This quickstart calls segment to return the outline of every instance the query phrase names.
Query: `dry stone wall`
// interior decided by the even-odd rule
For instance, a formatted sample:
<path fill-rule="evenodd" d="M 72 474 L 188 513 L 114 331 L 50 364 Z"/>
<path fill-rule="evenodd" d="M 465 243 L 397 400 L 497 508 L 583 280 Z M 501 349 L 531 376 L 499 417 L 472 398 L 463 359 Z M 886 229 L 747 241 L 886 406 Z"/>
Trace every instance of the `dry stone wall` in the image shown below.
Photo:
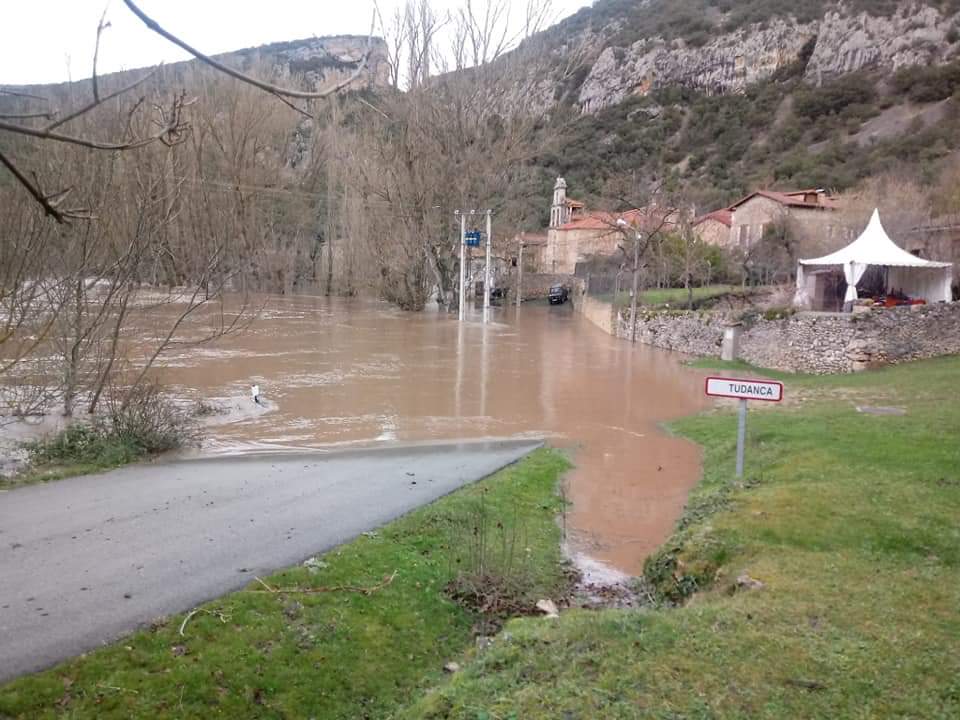
<path fill-rule="evenodd" d="M 639 342 L 666 349 L 702 356 L 719 357 L 724 333 L 729 326 L 740 323 L 741 331 L 737 357 L 754 365 L 786 371 L 821 374 L 853 372 L 882 365 L 960 353 L 960 303 L 871 310 L 858 314 L 798 313 L 781 319 L 747 318 L 741 322 L 741 317 L 733 313 L 641 310 L 638 314 L 637 338 Z M 615 319 L 615 335 L 626 339 L 630 338 L 630 311 L 625 308 Z"/>

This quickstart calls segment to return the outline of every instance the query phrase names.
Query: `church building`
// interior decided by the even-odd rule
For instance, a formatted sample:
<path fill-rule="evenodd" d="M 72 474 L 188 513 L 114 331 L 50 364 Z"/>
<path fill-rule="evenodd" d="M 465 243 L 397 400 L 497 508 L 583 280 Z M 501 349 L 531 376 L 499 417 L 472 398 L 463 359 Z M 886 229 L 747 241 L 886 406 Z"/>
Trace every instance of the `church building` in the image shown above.
<path fill-rule="evenodd" d="M 541 256 L 540 273 L 574 275 L 578 263 L 597 256 L 608 257 L 619 253 L 619 246 L 623 241 L 623 235 L 617 224 L 622 220 L 632 227 L 641 227 L 648 219 L 642 210 L 631 210 L 624 213 L 588 212 L 583 203 L 567 197 L 567 182 L 561 177 L 556 180 L 550 214 L 550 225 L 547 231 L 547 241 Z"/>

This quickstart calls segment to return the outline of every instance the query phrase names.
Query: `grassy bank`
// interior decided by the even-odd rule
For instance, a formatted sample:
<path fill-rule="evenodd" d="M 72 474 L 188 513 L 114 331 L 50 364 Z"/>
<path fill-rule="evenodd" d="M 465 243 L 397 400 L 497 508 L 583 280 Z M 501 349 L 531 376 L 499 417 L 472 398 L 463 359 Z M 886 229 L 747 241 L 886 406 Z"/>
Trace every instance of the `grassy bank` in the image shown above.
<path fill-rule="evenodd" d="M 133 389 L 127 403 L 109 401 L 105 413 L 71 421 L 57 432 L 22 444 L 30 461 L 23 470 L 8 478 L 0 476 L 0 487 L 12 487 L 67 478 L 111 469 L 144 460 L 197 442 L 199 435 L 193 412 L 180 407 L 168 398 L 158 384 L 148 383 Z"/>
<path fill-rule="evenodd" d="M 684 288 L 674 288 L 648 289 L 640 291 L 640 303 L 644 306 L 653 307 L 670 306 L 680 308 L 686 307 L 688 299 L 688 291 Z M 733 293 L 755 293 L 758 289 L 750 288 L 744 289 L 740 286 L 728 285 L 711 285 L 700 287 L 693 287 L 693 303 L 701 302 Z M 623 290 L 615 296 L 611 294 L 599 298 L 621 307 L 630 307 L 630 290 Z"/>
<path fill-rule="evenodd" d="M 540 451 L 483 482 L 460 491 L 297 568 L 263 579 L 270 588 L 326 588 L 325 592 L 273 593 L 260 583 L 203 606 L 179 633 L 186 616 L 179 616 L 41 674 L 22 678 L 0 688 L 0 717 L 29 718 L 212 718 L 385 718 L 421 690 L 440 681 L 443 666 L 473 646 L 475 626 L 496 621 L 449 599 L 451 589 L 482 604 L 495 616 L 497 606 L 512 611 L 531 606 L 540 597 L 550 597 L 564 585 L 556 517 L 561 508 L 555 487 L 568 462 L 556 452 Z"/>
<path fill-rule="evenodd" d="M 78 422 L 49 437 L 26 443 L 25 447 L 30 461 L 22 472 L 7 478 L 0 478 L 0 486 L 10 487 L 57 480 L 103 471 L 146 459 L 151 453 L 140 444 L 115 433 L 104 423 L 94 424 Z"/>
<path fill-rule="evenodd" d="M 406 709 L 405 718 L 960 718 L 960 403 L 956 402 L 960 358 L 947 358 L 853 376 L 791 379 L 786 391 L 800 403 L 750 413 L 747 482 L 732 483 L 736 419 L 725 409 L 677 423 L 676 430 L 704 446 L 706 472 L 677 534 L 648 565 L 648 573 L 662 597 L 682 601 L 683 607 L 643 611 L 569 612 L 556 622 L 525 618 L 508 624 L 506 638 L 476 659 L 465 671 Z M 859 414 L 854 405 L 896 406 L 907 411 L 903 416 Z M 761 589 L 744 589 L 736 580 L 743 574 L 764 584 Z"/>

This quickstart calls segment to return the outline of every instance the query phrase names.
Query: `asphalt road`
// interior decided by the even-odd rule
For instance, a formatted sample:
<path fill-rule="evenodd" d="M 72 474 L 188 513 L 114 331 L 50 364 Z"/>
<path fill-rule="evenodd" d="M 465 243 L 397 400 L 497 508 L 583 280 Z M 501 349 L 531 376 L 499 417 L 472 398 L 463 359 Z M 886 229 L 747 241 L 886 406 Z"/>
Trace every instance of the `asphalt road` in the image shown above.
<path fill-rule="evenodd" d="M 255 576 L 296 564 L 510 464 L 540 445 L 535 440 L 458 443 L 330 453 L 304 453 L 181 461 L 138 466 L 0 493 L 0 681 L 43 668 L 97 647 L 162 616 L 177 613 L 247 584 Z"/>

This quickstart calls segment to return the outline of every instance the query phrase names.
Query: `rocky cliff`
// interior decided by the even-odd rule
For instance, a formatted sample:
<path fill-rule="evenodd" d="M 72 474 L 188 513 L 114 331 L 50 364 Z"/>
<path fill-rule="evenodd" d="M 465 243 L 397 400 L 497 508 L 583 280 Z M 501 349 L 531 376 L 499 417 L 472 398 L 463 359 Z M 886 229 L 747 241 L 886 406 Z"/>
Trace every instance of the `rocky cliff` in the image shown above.
<path fill-rule="evenodd" d="M 528 106 L 535 101 L 541 111 L 563 100 L 590 114 L 631 97 L 666 87 L 681 86 L 711 93 L 734 93 L 753 83 L 773 77 L 779 71 L 798 66 L 806 81 L 816 85 L 832 77 L 861 70 L 894 71 L 905 66 L 943 63 L 960 56 L 960 15 L 951 3 L 911 0 L 887 4 L 884 13 L 874 4 L 869 12 L 844 2 L 823 2 L 812 20 L 809 5 L 802 19 L 770 9 L 762 21 L 733 26 L 733 11 L 719 12 L 709 0 L 703 3 L 703 14 L 692 23 L 688 15 L 655 23 L 653 19 L 672 11 L 665 0 L 645 0 L 618 13 L 608 8 L 618 6 L 617 0 L 606 0 L 552 29 L 540 42 L 554 61 L 551 71 L 535 77 L 528 73 L 515 76 L 504 96 Z M 755 0 L 753 6 L 765 5 Z"/>
<path fill-rule="evenodd" d="M 389 72 L 386 45 L 382 39 L 376 38 L 368 45 L 368 38 L 360 36 L 336 36 L 332 37 L 319 37 L 276 43 L 234 51 L 213 56 L 217 60 L 229 66 L 272 82 L 283 83 L 308 90 L 315 91 L 338 83 L 355 73 L 369 48 L 370 55 L 365 72 L 355 83 L 354 88 L 383 87 L 388 85 Z M 156 81 L 159 86 L 189 86 L 196 72 L 213 72 L 196 59 L 162 65 L 158 72 Z M 12 90 L 38 94 L 51 98 L 85 89 L 63 83 L 34 86 L 3 86 Z M 102 76 L 100 80 L 105 87 L 119 87 L 142 75 L 143 70 L 129 70 Z"/>
<path fill-rule="evenodd" d="M 336 36 L 332 37 L 320 37 L 277 43 L 231 52 L 217 57 L 229 65 L 248 71 L 256 67 L 265 65 L 271 69 L 274 79 L 292 82 L 299 78 L 304 86 L 312 90 L 317 90 L 339 83 L 354 73 L 368 50 L 368 38 L 358 36 Z M 357 83 L 357 87 L 384 86 L 388 85 L 389 71 L 385 42 L 376 37 L 369 46 L 370 56 L 365 74 Z"/>

